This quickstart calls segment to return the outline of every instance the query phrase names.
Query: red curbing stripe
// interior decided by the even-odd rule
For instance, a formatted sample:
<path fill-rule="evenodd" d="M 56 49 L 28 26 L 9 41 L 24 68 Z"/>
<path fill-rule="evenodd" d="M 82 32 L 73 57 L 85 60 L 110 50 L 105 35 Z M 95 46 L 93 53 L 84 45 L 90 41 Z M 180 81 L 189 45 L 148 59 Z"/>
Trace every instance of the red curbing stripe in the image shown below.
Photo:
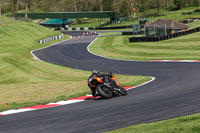
<path fill-rule="evenodd" d="M 123 88 L 127 90 L 135 87 L 136 86 L 126 86 L 128 87 L 125 87 Z"/>
<path fill-rule="evenodd" d="M 101 96 L 94 97 L 92 96 L 86 96 L 88 97 L 84 100 L 93 99 L 97 99 L 101 97 Z"/>
<path fill-rule="evenodd" d="M 79 96 L 81 97 L 73 98 L 68 99 L 70 100 L 84 100 L 88 97 L 86 96 Z"/>
<path fill-rule="evenodd" d="M 68 99 L 71 100 L 81 100 L 94 99 L 99 98 L 99 95 L 98 97 L 88 96 L 79 96 L 81 97 L 73 98 Z M 127 90 L 135 87 L 136 86 L 126 86 L 128 87 L 125 87 L 123 88 Z"/>
<path fill-rule="evenodd" d="M 51 104 L 49 105 L 38 105 L 30 107 L 25 107 L 21 109 L 39 109 L 51 107 L 58 106 L 61 104 Z"/>
<path fill-rule="evenodd" d="M 171 60 L 171 62 L 178 62 L 182 60 L 180 60 Z"/>
<path fill-rule="evenodd" d="M 94 99 L 98 98 L 100 97 L 96 97 L 96 98 L 92 96 L 79 96 L 81 97 L 73 98 L 68 99 L 71 100 L 81 100 Z M 134 86 L 126 86 L 128 87 L 124 87 L 124 89 L 128 90 L 129 89 L 134 88 Z"/>
<path fill-rule="evenodd" d="M 150 60 L 153 61 L 164 61 L 162 60 Z"/>
<path fill-rule="evenodd" d="M 82 100 L 95 99 L 100 97 L 87 96 L 79 96 L 81 97 L 73 98 L 68 99 L 71 100 Z"/>
<path fill-rule="evenodd" d="M 33 109 L 34 110 L 47 108 L 52 107 L 63 105 L 64 104 L 58 104 L 54 103 L 56 104 L 50 104 L 42 105 L 38 105 L 30 107 L 28 107 L 20 108 L 25 110 L 28 109 L 26 110 L 30 109 Z M 68 99 L 71 100 L 77 100 L 84 101 L 90 99 L 97 99 L 101 97 L 99 96 L 95 97 L 91 96 L 79 96 L 81 97 L 73 98 Z M 128 86 L 126 87 L 123 88 L 127 90 L 134 88 L 136 86 Z M 5 114 L 0 114 L 0 116 L 3 116 Z"/>
<path fill-rule="evenodd" d="M 93 96 L 79 96 L 81 97 L 73 98 L 68 99 L 70 100 L 84 100 L 94 98 Z"/>
<path fill-rule="evenodd" d="M 200 60 L 196 60 L 195 62 L 200 62 Z"/>
<path fill-rule="evenodd" d="M 85 100 L 90 99 L 97 99 L 95 97 L 91 96 L 87 96 Z"/>

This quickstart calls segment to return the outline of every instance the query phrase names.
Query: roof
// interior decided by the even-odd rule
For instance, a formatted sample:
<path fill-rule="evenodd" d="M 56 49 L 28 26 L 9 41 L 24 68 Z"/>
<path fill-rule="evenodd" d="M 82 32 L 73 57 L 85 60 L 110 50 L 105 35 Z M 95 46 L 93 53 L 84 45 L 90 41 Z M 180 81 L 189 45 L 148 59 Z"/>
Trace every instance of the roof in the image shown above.
<path fill-rule="evenodd" d="M 145 27 L 148 28 L 155 28 L 153 27 L 160 28 L 165 28 L 166 27 L 168 29 L 185 29 L 189 28 L 189 26 L 184 24 L 184 23 L 174 20 L 169 19 L 169 20 L 160 19 L 158 20 L 153 22 L 147 26 Z"/>
<path fill-rule="evenodd" d="M 58 24 L 69 23 L 73 22 L 73 19 L 53 19 L 49 20 L 43 23 L 44 24 Z"/>

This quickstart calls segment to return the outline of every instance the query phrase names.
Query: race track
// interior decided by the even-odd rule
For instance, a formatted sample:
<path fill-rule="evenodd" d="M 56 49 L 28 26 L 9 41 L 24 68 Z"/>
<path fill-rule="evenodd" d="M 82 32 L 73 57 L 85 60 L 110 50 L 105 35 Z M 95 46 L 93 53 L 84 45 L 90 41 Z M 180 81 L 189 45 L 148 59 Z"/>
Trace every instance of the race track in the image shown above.
<path fill-rule="evenodd" d="M 144 123 L 168 119 L 200 112 L 200 63 L 153 62 L 133 61 L 124 61 L 107 59 L 102 57 L 95 56 L 87 51 L 87 46 L 99 35 L 89 35 L 84 38 L 68 40 L 53 46 L 33 52 L 40 60 L 76 69 L 87 70 L 92 70 L 96 68 L 100 69 L 102 71 L 107 72 L 111 71 L 119 74 L 152 76 L 157 79 L 147 85 L 128 91 L 128 96 L 122 96 L 106 100 L 89 100 L 85 102 L 45 109 L 9 115 L 0 117 L 0 133 L 32 133 L 39 132 L 46 133 L 71 132 L 78 133 L 101 132 L 115 129 L 135 124 Z M 66 34 L 75 35 L 82 35 L 82 32 L 65 32 Z"/>

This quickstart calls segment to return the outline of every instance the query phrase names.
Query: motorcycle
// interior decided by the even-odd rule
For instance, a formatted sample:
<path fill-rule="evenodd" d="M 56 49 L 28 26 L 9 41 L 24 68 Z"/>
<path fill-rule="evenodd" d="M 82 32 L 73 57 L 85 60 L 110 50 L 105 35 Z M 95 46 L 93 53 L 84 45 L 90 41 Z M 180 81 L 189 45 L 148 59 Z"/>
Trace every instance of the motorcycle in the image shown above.
<path fill-rule="evenodd" d="M 124 96 L 127 95 L 127 91 L 121 86 L 120 85 L 117 80 L 115 76 L 111 73 L 107 74 L 103 73 L 105 74 L 99 74 L 102 76 L 91 77 L 93 78 L 88 79 L 88 82 L 89 86 L 94 87 L 95 87 L 98 93 L 98 94 L 107 99 L 111 98 L 112 96 L 116 96 L 120 95 L 120 94 Z"/>

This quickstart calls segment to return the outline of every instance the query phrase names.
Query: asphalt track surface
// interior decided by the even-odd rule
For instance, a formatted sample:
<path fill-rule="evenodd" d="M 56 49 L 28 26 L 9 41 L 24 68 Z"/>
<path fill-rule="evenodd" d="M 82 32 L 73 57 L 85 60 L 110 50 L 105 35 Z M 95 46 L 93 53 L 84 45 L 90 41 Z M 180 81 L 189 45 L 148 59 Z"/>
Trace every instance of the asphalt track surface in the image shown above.
<path fill-rule="evenodd" d="M 44 61 L 77 69 L 86 70 L 91 70 L 98 68 L 102 71 L 107 72 L 111 71 L 115 73 L 131 75 L 140 75 L 156 77 L 156 80 L 144 86 L 139 87 L 129 91 L 127 96 L 122 96 L 106 100 L 89 100 L 84 102 L 63 106 L 27 112 L 3 116 L 0 119 L 0 133 L 29 133 L 36 132 L 49 133 L 72 132 L 77 133 L 100 132 L 107 131 L 136 124 L 145 123 L 173 118 L 200 112 L 200 63 L 189 63 L 157 62 L 146 62 L 128 61 L 112 60 L 96 56 L 88 52 L 87 49 L 88 44 L 92 42 L 98 35 L 91 35 L 81 39 L 76 39 L 68 40 L 53 46 L 33 52 L 39 58 Z M 71 35 L 82 35 L 82 32 L 64 32 Z"/>

